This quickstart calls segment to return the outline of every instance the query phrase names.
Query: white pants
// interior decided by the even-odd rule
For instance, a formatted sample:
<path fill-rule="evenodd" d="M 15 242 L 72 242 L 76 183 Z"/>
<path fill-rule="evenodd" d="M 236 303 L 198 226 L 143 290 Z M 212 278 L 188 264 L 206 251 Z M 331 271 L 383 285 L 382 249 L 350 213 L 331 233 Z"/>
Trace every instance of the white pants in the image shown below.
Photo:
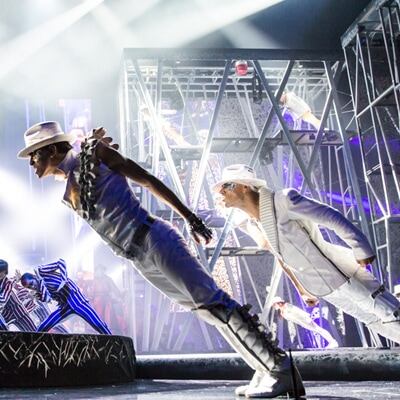
<path fill-rule="evenodd" d="M 341 286 L 329 295 L 322 297 L 327 301 L 365 324 L 371 330 L 395 342 L 400 343 L 400 321 L 396 316 L 400 308 L 399 300 L 389 292 L 387 290 L 379 291 L 382 285 L 364 267 L 360 267 L 355 274 L 349 281 Z"/>
<path fill-rule="evenodd" d="M 232 310 L 238 303 L 218 287 L 210 274 L 190 251 L 186 242 L 183 237 L 172 225 L 165 221 L 157 218 L 150 228 L 143 243 L 137 250 L 137 256 L 132 260 L 136 268 L 144 278 L 172 300 L 188 309 L 196 309 L 202 306 L 221 304 Z"/>
<path fill-rule="evenodd" d="M 142 276 L 168 297 L 186 308 L 195 311 L 197 316 L 215 326 L 232 347 L 239 352 L 251 368 L 263 371 L 286 368 L 288 357 L 275 357 L 278 352 L 285 354 L 259 332 L 253 329 L 249 322 L 248 314 L 243 311 L 239 312 L 240 307 L 238 303 L 217 286 L 210 274 L 191 253 L 182 235 L 170 224 L 157 218 L 145 237 L 142 245 L 137 249 L 136 256 L 133 260 L 135 266 Z"/>

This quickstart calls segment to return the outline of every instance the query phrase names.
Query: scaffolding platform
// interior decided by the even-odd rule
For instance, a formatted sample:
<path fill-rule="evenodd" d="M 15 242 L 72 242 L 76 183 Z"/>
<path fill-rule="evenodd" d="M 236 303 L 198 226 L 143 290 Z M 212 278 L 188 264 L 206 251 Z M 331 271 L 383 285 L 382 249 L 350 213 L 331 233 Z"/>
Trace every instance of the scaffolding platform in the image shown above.
<path fill-rule="evenodd" d="M 223 247 L 220 253 L 220 256 L 230 257 L 247 256 L 261 256 L 269 253 L 268 251 L 261 249 L 257 247 L 247 246 L 242 247 Z M 206 257 L 209 258 L 213 256 L 215 249 L 214 247 L 206 247 L 205 249 Z"/>

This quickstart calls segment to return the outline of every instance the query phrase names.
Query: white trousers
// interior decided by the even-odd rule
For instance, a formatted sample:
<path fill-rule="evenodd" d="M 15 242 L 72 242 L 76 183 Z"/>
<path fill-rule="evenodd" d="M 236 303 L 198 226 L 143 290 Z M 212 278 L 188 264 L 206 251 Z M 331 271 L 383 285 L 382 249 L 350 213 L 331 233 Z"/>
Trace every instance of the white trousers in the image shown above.
<path fill-rule="evenodd" d="M 184 238 L 172 225 L 165 221 L 157 218 L 147 234 L 142 245 L 138 248 L 136 257 L 132 260 L 136 268 L 144 278 L 172 300 L 188 309 L 196 309 L 200 307 L 221 304 L 231 310 L 238 304 L 217 286 L 209 272 L 205 269 L 191 252 Z"/>
<path fill-rule="evenodd" d="M 380 282 L 370 273 L 365 268 L 360 266 L 354 276 L 346 283 L 341 286 L 329 295 L 322 297 L 327 301 L 365 324 L 371 330 L 395 342 L 400 343 L 400 321 L 397 315 L 400 309 L 400 304 L 398 299 L 385 289 L 381 290 L 382 286 Z"/>
<path fill-rule="evenodd" d="M 278 368 L 286 368 L 287 357 L 274 357 L 279 352 L 272 343 L 268 346 L 269 339 L 264 338 L 249 325 L 249 319 L 244 317 L 238 310 L 240 307 L 238 303 L 216 285 L 211 275 L 191 253 L 186 242 L 180 233 L 171 224 L 156 218 L 133 260 L 135 266 L 142 276 L 168 297 L 186 308 L 195 311 L 197 316 L 216 327 L 231 346 L 240 354 L 250 367 L 264 372 Z"/>

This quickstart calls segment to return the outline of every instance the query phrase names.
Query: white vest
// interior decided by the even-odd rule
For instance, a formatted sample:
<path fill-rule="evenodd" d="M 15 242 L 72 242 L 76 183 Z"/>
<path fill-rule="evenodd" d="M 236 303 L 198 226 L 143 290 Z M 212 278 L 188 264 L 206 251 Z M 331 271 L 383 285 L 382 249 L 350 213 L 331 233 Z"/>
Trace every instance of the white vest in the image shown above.
<path fill-rule="evenodd" d="M 285 189 L 274 193 L 264 186 L 260 191 L 260 220 L 263 231 L 272 249 L 272 253 L 283 260 L 306 290 L 316 297 L 326 296 L 345 283 L 360 267 L 356 260 L 365 259 L 375 254 L 363 233 L 359 230 L 338 211 L 329 206 L 303 196 L 294 189 Z M 319 229 L 318 224 L 334 231 L 350 248 L 332 244 L 324 239 Z"/>

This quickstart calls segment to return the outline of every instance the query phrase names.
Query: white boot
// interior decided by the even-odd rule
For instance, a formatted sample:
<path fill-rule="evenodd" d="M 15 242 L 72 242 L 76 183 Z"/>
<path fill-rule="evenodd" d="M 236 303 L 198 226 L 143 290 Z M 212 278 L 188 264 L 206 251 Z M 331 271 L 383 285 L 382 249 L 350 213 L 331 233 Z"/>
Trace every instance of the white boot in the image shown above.
<path fill-rule="evenodd" d="M 262 379 L 265 373 L 256 370 L 249 384 L 240 386 L 235 389 L 235 395 L 238 396 L 244 396 L 247 389 L 255 387 L 257 387 Z"/>
<path fill-rule="evenodd" d="M 268 373 L 264 374 L 258 386 L 254 387 L 250 387 L 246 390 L 245 395 L 248 398 L 273 398 L 281 396 L 287 396 L 299 398 L 305 395 L 305 390 L 299 372 L 295 366 L 292 367 L 290 363 L 289 357 L 287 357 L 281 365 L 278 365 Z M 292 372 L 292 371 L 294 371 L 294 378 Z"/>
<path fill-rule="evenodd" d="M 254 370 L 264 372 L 260 383 L 271 375 L 274 382 L 264 385 L 260 391 L 261 397 L 268 398 L 272 398 L 296 392 L 300 395 L 304 394 L 304 387 L 300 376 L 295 366 L 291 365 L 289 357 L 283 350 L 278 347 L 276 341 L 272 340 L 271 333 L 266 331 L 265 327 L 260 323 L 257 315 L 252 315 L 249 313 L 250 305 L 241 306 L 238 304 L 231 309 L 221 304 L 200 307 L 194 310 L 198 316 L 217 327 L 219 331 L 233 348 L 241 354 L 245 362 Z M 249 387 L 245 392 L 246 396 L 254 390 L 256 390 L 260 385 L 256 387 Z M 292 377 L 292 371 L 294 371 L 294 377 Z M 293 385 L 293 381 L 296 381 L 296 385 Z"/>

